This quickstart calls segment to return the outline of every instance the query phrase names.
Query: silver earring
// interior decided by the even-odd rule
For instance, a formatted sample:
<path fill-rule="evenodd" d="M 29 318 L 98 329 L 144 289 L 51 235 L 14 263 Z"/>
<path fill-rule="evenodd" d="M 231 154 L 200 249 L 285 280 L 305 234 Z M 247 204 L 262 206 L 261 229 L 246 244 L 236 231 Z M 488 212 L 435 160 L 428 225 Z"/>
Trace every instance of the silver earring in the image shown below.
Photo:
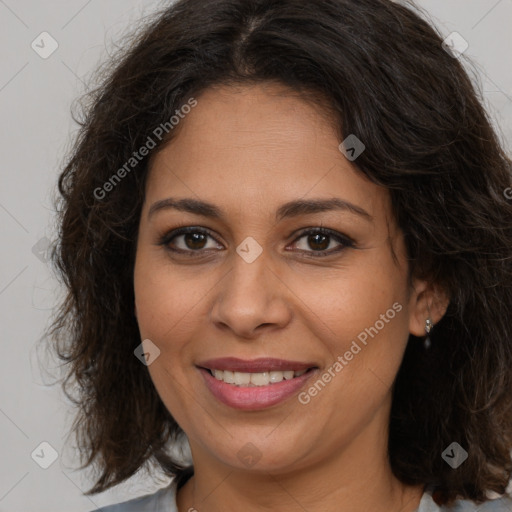
<path fill-rule="evenodd" d="M 425 326 L 426 337 L 424 341 L 424 345 L 425 349 L 429 349 L 431 345 L 431 341 L 429 335 L 433 327 L 433 323 L 431 319 L 429 317 L 426 321 Z"/>

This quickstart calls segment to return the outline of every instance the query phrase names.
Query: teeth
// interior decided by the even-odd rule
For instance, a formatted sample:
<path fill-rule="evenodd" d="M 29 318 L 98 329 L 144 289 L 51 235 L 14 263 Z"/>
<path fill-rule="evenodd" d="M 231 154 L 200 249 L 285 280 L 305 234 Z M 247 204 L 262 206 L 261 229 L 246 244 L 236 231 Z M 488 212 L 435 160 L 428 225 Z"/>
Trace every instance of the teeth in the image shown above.
<path fill-rule="evenodd" d="M 278 383 L 284 380 L 289 380 L 303 375 L 308 370 L 292 371 L 274 371 L 258 373 L 251 373 L 231 371 L 214 370 L 212 372 L 215 378 L 226 383 L 247 387 L 262 386 Z"/>
<path fill-rule="evenodd" d="M 222 380 L 227 383 L 233 384 L 235 383 L 234 372 L 230 371 L 226 371 L 222 372 L 223 373 L 223 377 Z"/>
<path fill-rule="evenodd" d="M 242 385 L 246 385 L 250 383 L 250 378 L 251 378 L 250 374 L 246 373 L 238 372 L 234 372 L 234 384 L 238 385 L 238 386 Z M 224 372 L 220 371 L 219 373 L 223 374 L 222 375 L 220 380 L 223 380 L 223 376 Z"/>

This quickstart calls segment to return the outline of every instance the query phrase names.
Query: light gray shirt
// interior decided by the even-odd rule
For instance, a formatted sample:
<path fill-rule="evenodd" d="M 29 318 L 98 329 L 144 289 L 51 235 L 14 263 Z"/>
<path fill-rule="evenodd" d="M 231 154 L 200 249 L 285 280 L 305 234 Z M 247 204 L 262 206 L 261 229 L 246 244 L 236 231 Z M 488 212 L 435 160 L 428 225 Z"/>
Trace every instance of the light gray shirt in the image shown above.
<path fill-rule="evenodd" d="M 169 485 L 151 494 L 117 504 L 104 507 L 90 512 L 178 512 L 176 501 L 176 496 L 177 486 L 174 480 Z M 427 490 L 423 495 L 419 505 L 415 512 L 512 512 L 512 499 L 504 497 L 489 501 L 477 506 L 474 502 L 466 500 L 458 500 L 449 507 L 445 506 L 439 506 L 434 502 L 430 493 Z M 179 511 L 182 512 L 194 512 L 194 509 L 187 511 Z"/>

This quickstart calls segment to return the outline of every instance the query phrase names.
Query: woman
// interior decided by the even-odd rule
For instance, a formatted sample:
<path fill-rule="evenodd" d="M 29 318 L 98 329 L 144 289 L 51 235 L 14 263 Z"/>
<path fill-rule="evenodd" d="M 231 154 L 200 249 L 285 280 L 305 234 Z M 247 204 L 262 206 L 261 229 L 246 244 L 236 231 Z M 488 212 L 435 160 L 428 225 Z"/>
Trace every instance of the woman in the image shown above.
<path fill-rule="evenodd" d="M 60 242 L 53 256 L 70 292 L 52 327 L 60 357 L 70 365 L 63 389 L 76 385 L 73 397 L 80 409 L 74 427 L 87 465 L 100 471 L 89 496 L 119 484 L 152 462 L 174 481 L 159 492 L 104 509 L 110 511 L 223 511 L 227 510 L 372 511 L 512 510 L 506 488 L 512 473 L 512 321 L 512 206 L 505 193 L 510 185 L 509 161 L 463 67 L 432 28 L 410 9 L 387 0 L 181 0 L 161 13 L 128 46 L 92 96 L 76 145 L 60 179 Z M 194 464 L 188 465 L 171 452 L 185 433 Z"/>

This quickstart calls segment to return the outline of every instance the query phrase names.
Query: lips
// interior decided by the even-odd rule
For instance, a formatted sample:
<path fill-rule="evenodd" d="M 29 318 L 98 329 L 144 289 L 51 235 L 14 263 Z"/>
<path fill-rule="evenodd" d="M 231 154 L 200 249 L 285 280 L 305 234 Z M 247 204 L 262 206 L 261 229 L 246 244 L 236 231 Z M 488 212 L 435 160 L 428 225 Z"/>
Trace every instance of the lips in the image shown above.
<path fill-rule="evenodd" d="M 270 358 L 262 358 L 251 360 L 244 360 L 230 357 L 203 361 L 197 365 L 204 382 L 209 391 L 217 400 L 234 409 L 247 410 L 259 410 L 274 406 L 290 398 L 297 393 L 319 372 L 318 367 L 314 363 L 285 360 Z M 293 373 L 282 380 L 278 378 L 284 375 Z M 257 382 L 250 382 L 255 378 Z"/>
<path fill-rule="evenodd" d="M 243 372 L 248 373 L 258 373 L 274 371 L 297 371 L 306 370 L 317 367 L 314 362 L 304 362 L 278 359 L 274 358 L 261 358 L 250 360 L 244 360 L 232 357 L 221 358 L 206 360 L 197 364 L 198 367 L 213 371 L 214 370 Z"/>
<path fill-rule="evenodd" d="M 252 387 L 244 386 L 238 386 L 218 380 L 210 374 L 208 370 L 200 369 L 200 373 L 206 386 L 212 395 L 220 402 L 234 409 L 246 410 L 259 410 L 274 406 L 290 398 L 299 392 L 318 371 L 314 370 L 309 371 L 299 377 L 277 383 L 264 386 L 256 386 Z"/>

